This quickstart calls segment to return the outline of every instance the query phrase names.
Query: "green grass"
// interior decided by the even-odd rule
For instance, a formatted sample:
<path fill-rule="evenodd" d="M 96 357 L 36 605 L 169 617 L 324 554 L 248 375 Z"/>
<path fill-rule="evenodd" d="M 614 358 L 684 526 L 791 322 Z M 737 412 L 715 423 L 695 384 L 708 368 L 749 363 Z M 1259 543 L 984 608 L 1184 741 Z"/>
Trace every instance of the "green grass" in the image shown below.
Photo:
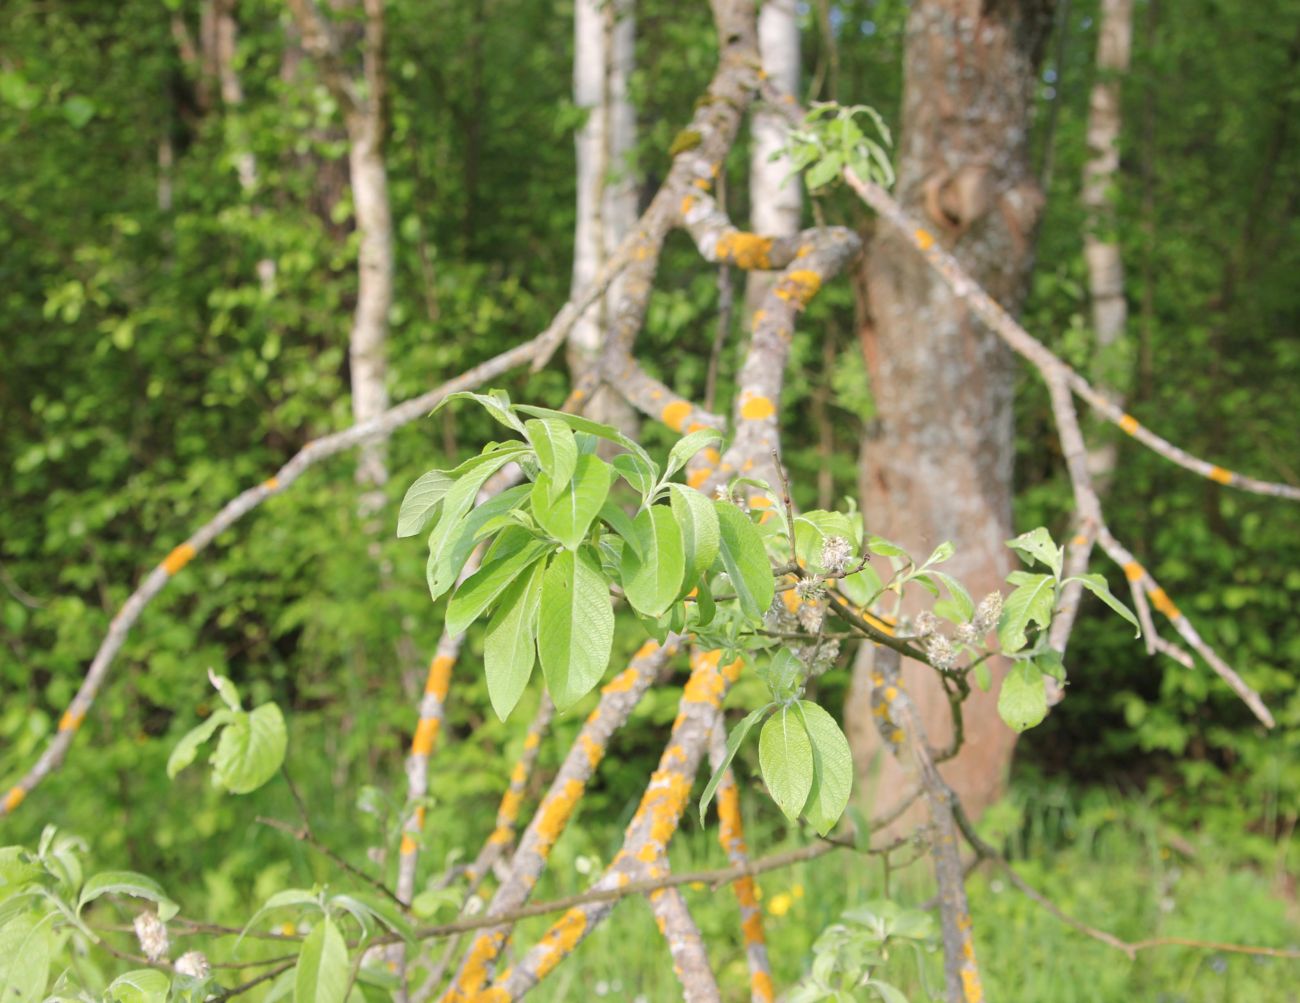
<path fill-rule="evenodd" d="M 1022 787 L 987 816 L 981 828 L 1014 855 L 1018 871 L 1062 908 L 1090 924 L 1129 939 L 1167 936 L 1300 949 L 1300 911 L 1285 893 L 1295 848 L 1280 844 L 1273 867 L 1242 864 L 1225 846 L 1171 832 L 1155 809 L 1138 801 L 1095 791 L 1074 800 L 1057 791 Z M 1067 927 L 985 868 L 969 881 L 978 952 L 987 998 L 1000 1003 L 1227 1003 L 1287 1003 L 1300 1000 L 1300 962 L 1197 949 L 1164 946 L 1140 953 L 1136 961 Z M 760 877 L 770 953 L 778 988 L 790 987 L 805 971 L 817 933 L 849 905 L 884 894 L 885 871 L 879 861 L 842 853 Z M 540 1000 L 607 999 L 660 1001 L 680 998 L 668 955 L 644 901 L 627 901 L 532 996 Z M 727 1001 L 748 1000 L 737 910 L 729 890 L 686 889 L 686 896 L 707 943 Z M 586 886 L 578 858 L 599 855 L 602 841 L 589 832 L 573 832 L 557 848 L 555 867 L 537 894 L 567 894 Z M 709 834 L 692 827 L 674 845 L 673 864 L 676 871 L 719 866 L 723 861 Z M 904 905 L 921 903 L 933 893 L 924 861 L 891 875 L 890 894 Z M 783 834 L 763 830 L 775 811 L 756 796 L 748 806 L 754 843 L 766 852 L 791 843 Z M 910 953 L 893 959 L 888 977 L 916 1000 L 927 1000 Z M 522 923 L 516 942 L 529 945 L 546 929 L 546 920 Z M 928 958 L 930 987 L 942 991 L 941 958 L 937 947 Z"/>

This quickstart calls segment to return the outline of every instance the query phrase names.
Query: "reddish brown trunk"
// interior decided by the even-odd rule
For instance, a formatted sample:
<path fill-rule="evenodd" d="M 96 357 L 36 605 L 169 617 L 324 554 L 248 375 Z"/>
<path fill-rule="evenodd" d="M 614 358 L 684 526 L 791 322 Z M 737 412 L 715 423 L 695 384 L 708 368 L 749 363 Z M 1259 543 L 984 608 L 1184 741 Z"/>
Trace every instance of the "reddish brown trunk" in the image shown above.
<path fill-rule="evenodd" d="M 1013 373 L 1009 351 L 962 308 L 903 239 L 885 235 L 875 242 L 863 267 L 868 301 L 861 337 L 879 416 L 864 447 L 860 486 L 869 529 L 924 557 L 938 543 L 952 539 L 958 551 L 949 568 L 979 597 L 999 587 L 1010 564 L 1003 542 L 1011 536 L 1012 411 Z M 1051 23 L 1051 0 L 917 0 L 909 17 L 897 191 L 906 208 L 929 221 L 934 236 L 948 246 L 998 301 L 1015 310 L 1024 289 L 1042 196 L 1031 172 L 1027 138 L 1034 82 Z M 989 695 L 976 691 L 966 706 L 965 748 L 942 771 L 974 812 L 999 796 L 1015 738 L 996 713 L 996 685 Z M 930 668 L 908 664 L 904 676 L 933 743 L 942 749 L 952 732 L 948 703 Z M 858 669 L 847 715 L 861 777 L 880 751 L 869 708 L 869 672 Z M 895 764 L 884 762 L 879 789 L 882 803 L 890 800 L 900 781 Z"/>

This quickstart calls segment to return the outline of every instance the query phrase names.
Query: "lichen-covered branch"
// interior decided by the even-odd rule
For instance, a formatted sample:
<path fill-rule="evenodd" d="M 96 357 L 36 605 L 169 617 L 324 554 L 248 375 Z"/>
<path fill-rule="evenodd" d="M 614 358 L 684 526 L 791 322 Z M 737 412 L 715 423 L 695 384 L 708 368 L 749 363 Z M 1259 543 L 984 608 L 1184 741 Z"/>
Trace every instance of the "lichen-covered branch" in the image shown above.
<path fill-rule="evenodd" d="M 510 913 L 527 901 L 573 811 L 606 752 L 611 736 L 621 727 L 678 645 L 672 636 L 664 646 L 648 641 L 636 655 L 628 667 L 603 687 L 597 707 L 588 718 L 521 839 L 510 864 L 509 876 L 502 881 L 486 911 L 488 917 Z M 494 962 L 509 935 L 509 924 L 486 930 L 474 939 L 451 985 L 442 998 L 445 1003 L 461 1003 L 474 999 L 487 983 Z"/>
<path fill-rule="evenodd" d="M 715 976 L 710 966 L 703 939 L 690 914 L 680 888 L 674 887 L 651 892 L 648 897 L 658 926 L 668 945 L 674 969 L 682 988 L 684 1003 L 721 1003 L 721 997 Z"/>
<path fill-rule="evenodd" d="M 761 911 L 757 898 L 755 884 L 751 876 L 745 875 L 733 882 L 733 889 L 739 906 L 743 939 L 750 976 L 751 1003 L 773 1003 L 774 991 Z M 715 797 L 719 829 L 717 838 L 734 866 L 744 866 L 749 858 L 745 842 L 738 787 L 732 769 L 728 767 L 717 789 Z M 709 757 L 710 767 L 715 771 L 725 759 L 726 733 L 720 716 L 710 738 Z"/>
<path fill-rule="evenodd" d="M 971 920 L 958 844 L 958 829 L 954 814 L 955 796 L 943 781 L 934 762 L 920 718 L 902 685 L 899 653 L 883 646 L 875 650 L 871 697 L 872 708 L 882 740 L 923 791 L 931 819 L 930 847 L 939 891 L 939 903 L 944 951 L 948 1003 L 981 1003 L 983 994 L 975 955 Z"/>

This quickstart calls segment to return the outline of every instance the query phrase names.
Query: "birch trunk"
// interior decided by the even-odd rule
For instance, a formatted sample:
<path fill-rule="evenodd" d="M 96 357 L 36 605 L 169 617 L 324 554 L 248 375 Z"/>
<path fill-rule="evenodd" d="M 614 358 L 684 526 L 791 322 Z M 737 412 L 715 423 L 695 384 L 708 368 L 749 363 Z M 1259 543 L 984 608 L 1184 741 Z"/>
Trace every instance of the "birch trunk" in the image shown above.
<path fill-rule="evenodd" d="M 609 254 L 614 250 L 637 221 L 637 196 L 630 161 L 635 135 L 635 113 L 627 89 L 634 62 L 634 21 L 632 0 L 576 0 L 574 30 L 574 99 L 577 106 L 588 111 L 586 122 L 576 137 L 577 204 L 572 288 L 575 293 L 592 280 Z M 584 313 L 571 330 L 568 341 L 568 362 L 576 381 L 597 364 L 608 327 L 622 293 L 622 283 L 616 279 L 605 296 Z M 636 426 L 633 411 L 619 395 L 602 386 L 587 406 L 587 416 L 629 430 Z"/>
<path fill-rule="evenodd" d="M 788 123 L 781 114 L 761 104 L 756 107 L 751 120 L 752 143 L 749 181 L 751 209 L 751 227 L 756 233 L 773 236 L 792 236 L 801 230 L 802 198 L 800 181 L 787 158 L 770 159 L 787 144 Z M 781 95 L 798 96 L 800 80 L 800 35 L 795 0 L 765 0 L 760 11 L 758 25 L 760 59 L 768 80 Z M 774 273 L 750 271 L 746 288 L 746 312 L 751 315 L 776 280 Z"/>
<path fill-rule="evenodd" d="M 903 238 L 887 234 L 874 241 L 864 267 L 868 303 L 860 335 L 879 416 L 864 442 L 861 491 L 868 528 L 923 556 L 945 539 L 954 541 L 958 556 L 947 566 L 977 598 L 1000 587 L 1010 564 L 1004 543 L 1011 535 L 1012 413 L 1013 371 L 1009 350 L 971 317 Z M 916 0 L 908 19 L 897 192 L 905 207 L 926 220 L 932 237 L 947 246 L 998 301 L 1015 310 L 1024 290 L 1042 197 L 1032 174 L 1027 139 L 1034 82 L 1051 25 L 1052 0 Z M 942 773 L 975 812 L 999 796 L 1015 738 L 996 712 L 997 684 L 988 694 L 975 690 L 965 709 L 965 746 Z M 870 713 L 870 669 L 859 660 L 846 714 L 860 775 L 881 759 L 881 805 L 889 804 L 901 789 L 898 768 L 882 750 Z M 932 669 L 908 663 L 903 675 L 926 732 L 938 748 L 947 746 L 953 729 L 948 703 Z"/>
<path fill-rule="evenodd" d="M 1132 37 L 1132 0 L 1101 0 L 1095 78 L 1091 92 L 1086 134 L 1089 157 L 1083 168 L 1082 202 L 1087 216 L 1084 238 L 1092 318 L 1098 361 L 1096 372 L 1100 386 L 1117 404 L 1121 398 L 1113 370 L 1114 358 L 1112 347 L 1124 337 L 1127 320 L 1123 261 L 1115 229 L 1114 192 L 1119 175 L 1121 119 L 1121 81 L 1129 66 Z M 1111 441 L 1089 452 L 1089 469 L 1099 489 L 1103 491 L 1115 464 L 1117 448 Z"/>

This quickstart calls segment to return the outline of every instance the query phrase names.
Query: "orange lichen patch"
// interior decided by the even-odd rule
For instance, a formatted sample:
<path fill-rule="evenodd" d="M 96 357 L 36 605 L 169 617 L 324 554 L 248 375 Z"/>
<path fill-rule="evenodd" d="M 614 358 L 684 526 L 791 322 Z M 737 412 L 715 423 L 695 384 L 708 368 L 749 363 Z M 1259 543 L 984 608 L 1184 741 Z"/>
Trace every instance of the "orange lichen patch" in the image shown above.
<path fill-rule="evenodd" d="M 1140 426 L 1139 422 L 1131 415 L 1126 413 L 1122 415 L 1117 424 L 1126 434 L 1133 435 Z"/>
<path fill-rule="evenodd" d="M 895 729 L 890 736 L 890 742 L 895 745 L 901 745 L 905 737 L 904 732 L 900 729 Z"/>
<path fill-rule="evenodd" d="M 718 239 L 715 250 L 718 258 L 729 260 L 742 269 L 766 269 L 770 267 L 770 254 L 773 242 L 771 238 L 738 231 L 730 231 Z"/>
<path fill-rule="evenodd" d="M 570 817 L 574 808 L 584 793 L 585 785 L 581 780 L 569 779 L 558 793 L 546 799 L 539 810 L 536 829 L 539 839 L 539 854 L 545 859 Z"/>
<path fill-rule="evenodd" d="M 411 746 L 411 754 L 415 756 L 428 756 L 431 752 L 439 731 L 441 722 L 439 718 L 424 718 L 419 721 Z"/>
<path fill-rule="evenodd" d="M 650 391 L 650 396 L 651 400 L 657 401 L 663 397 L 663 391 L 657 388 Z"/>
<path fill-rule="evenodd" d="M 70 708 L 62 715 L 58 727 L 59 732 L 70 731 L 76 731 L 81 725 L 84 719 L 84 713 L 75 711 Z"/>
<path fill-rule="evenodd" d="M 721 455 L 717 449 L 712 447 L 707 447 L 702 451 L 702 455 L 707 462 L 716 466 L 721 460 Z"/>
<path fill-rule="evenodd" d="M 512 771 L 510 779 L 510 784 L 517 787 L 525 783 L 527 776 L 527 766 L 521 761 L 515 764 Z"/>
<path fill-rule="evenodd" d="M 808 243 L 805 243 L 800 245 L 795 255 L 796 259 L 801 259 L 806 257 L 811 254 L 814 248 L 812 244 Z"/>
<path fill-rule="evenodd" d="M 639 659 L 646 658 L 655 653 L 660 647 L 658 642 L 652 639 L 647 641 L 636 651 L 634 658 Z M 627 669 L 617 678 L 628 677 L 627 684 L 621 688 L 625 689 L 630 688 L 631 682 L 635 677 L 636 673 L 633 669 Z M 606 687 L 606 691 L 613 691 L 614 682 L 612 682 Z"/>
<path fill-rule="evenodd" d="M 479 992 L 487 983 L 489 966 L 499 952 L 499 934 L 485 933 L 476 937 L 468 953 L 460 976 L 447 992 L 445 999 L 448 1003 L 455 1001 L 480 1000 L 484 996 Z"/>
<path fill-rule="evenodd" d="M 923 251 L 929 250 L 934 245 L 934 238 L 927 230 L 919 228 L 914 233 L 914 239 L 917 246 Z"/>
<path fill-rule="evenodd" d="M 1232 483 L 1234 477 L 1233 473 L 1225 468 L 1217 466 L 1212 466 L 1207 476 L 1211 479 L 1221 484 L 1228 485 Z"/>
<path fill-rule="evenodd" d="M 720 703 L 726 687 L 722 674 L 712 669 L 704 670 L 697 669 L 690 677 L 684 689 L 682 700 L 683 704 L 694 703 L 716 706 Z"/>
<path fill-rule="evenodd" d="M 661 413 L 661 419 L 669 428 L 680 431 L 691 411 L 691 406 L 687 401 L 679 400 L 666 405 Z"/>
<path fill-rule="evenodd" d="M 871 679 L 873 686 L 878 688 L 884 686 L 884 676 L 879 672 L 873 672 Z"/>
<path fill-rule="evenodd" d="M 1137 561 L 1127 563 L 1123 566 L 1123 570 L 1128 581 L 1136 581 L 1142 578 L 1144 574 L 1144 569 Z"/>
<path fill-rule="evenodd" d="M 629 668 L 620 673 L 602 688 L 602 694 L 610 694 L 630 691 L 637 680 L 639 673 L 633 668 Z M 639 652 L 637 658 L 645 657 Z"/>
<path fill-rule="evenodd" d="M 692 209 L 697 199 L 689 195 L 683 198 L 680 207 L 680 212 L 683 217 Z"/>
<path fill-rule="evenodd" d="M 978 974 L 973 968 L 962 968 L 961 975 L 965 1003 L 982 1003 L 983 997 L 982 988 Z"/>
<path fill-rule="evenodd" d="M 789 590 L 784 592 L 778 593 L 782 602 L 788 611 L 793 614 L 796 613 L 802 601 L 795 590 Z"/>
<path fill-rule="evenodd" d="M 698 188 L 704 191 L 708 191 L 711 186 L 711 180 L 702 178 L 696 178 L 693 183 Z"/>
<path fill-rule="evenodd" d="M 815 272 L 808 270 L 795 270 L 786 275 L 776 287 L 775 292 L 778 297 L 802 307 L 807 305 L 820 289 L 821 277 Z"/>
<path fill-rule="evenodd" d="M 754 311 L 752 318 L 752 330 L 756 331 L 763 322 L 766 316 L 766 310 L 759 309 Z"/>
<path fill-rule="evenodd" d="M 742 922 L 742 932 L 745 943 L 750 944 L 764 941 L 764 936 L 761 911 L 755 909 L 750 915 L 745 917 Z"/>
<path fill-rule="evenodd" d="M 1150 591 L 1149 595 L 1152 605 L 1163 614 L 1172 620 L 1181 616 L 1180 611 L 1162 588 L 1156 587 Z"/>
<path fill-rule="evenodd" d="M 494 845 L 500 845 L 508 843 L 511 837 L 511 832 L 508 827 L 498 826 L 493 830 L 488 839 L 488 843 Z"/>
<path fill-rule="evenodd" d="M 701 487 L 712 475 L 713 471 L 711 467 L 703 467 L 688 473 L 686 480 L 689 487 L 696 488 Z"/>
<path fill-rule="evenodd" d="M 419 846 L 410 833 L 403 833 L 400 845 L 400 854 L 403 856 L 409 856 L 417 852 Z"/>
<path fill-rule="evenodd" d="M 738 792 L 734 783 L 725 783 L 717 790 L 717 810 L 719 822 L 719 843 L 729 851 L 744 852 L 744 845 Z"/>
<path fill-rule="evenodd" d="M 539 947 L 546 948 L 547 952 L 539 961 L 536 974 L 539 980 L 543 978 L 559 964 L 577 945 L 585 932 L 587 921 L 586 913 L 581 908 L 572 908 L 558 921 L 557 921 L 539 943 Z"/>
<path fill-rule="evenodd" d="M 775 406 L 769 398 L 759 395 L 748 398 L 741 406 L 741 417 L 746 420 L 760 420 L 768 418 L 775 414 Z"/>
<path fill-rule="evenodd" d="M 269 491 L 275 491 L 279 489 L 279 482 L 278 477 L 273 476 L 262 482 L 262 487 Z"/>
<path fill-rule="evenodd" d="M 760 509 L 770 508 L 773 504 L 772 499 L 764 495 L 756 495 L 749 499 L 749 504 L 751 508 Z"/>
<path fill-rule="evenodd" d="M 523 748 L 527 751 L 537 748 L 540 744 L 540 734 L 536 732 L 530 732 L 525 738 Z"/>
<path fill-rule="evenodd" d="M 710 427 L 701 422 L 693 422 L 684 430 L 688 434 L 700 431 L 706 431 Z"/>
<path fill-rule="evenodd" d="M 656 851 L 661 852 L 676 830 L 693 784 L 693 779 L 674 772 L 658 770 L 652 779 L 639 811 L 648 813 L 650 820 L 648 842 Z M 638 852 L 638 859 L 646 860 L 642 855 Z"/>
<path fill-rule="evenodd" d="M 455 662 L 453 657 L 445 655 L 438 655 L 432 661 L 426 681 L 425 693 L 434 695 L 441 700 L 445 698 L 449 688 L 451 670 Z"/>
<path fill-rule="evenodd" d="M 775 1000 L 773 983 L 770 975 L 763 971 L 754 971 L 751 976 L 751 989 L 752 999 L 764 1003 L 771 1003 Z"/>
<path fill-rule="evenodd" d="M 170 575 L 174 575 L 186 566 L 196 553 L 195 547 L 188 543 L 183 543 L 172 550 L 161 563 L 161 567 Z"/>
<path fill-rule="evenodd" d="M 1082 547 L 1087 545 L 1088 541 L 1088 537 L 1083 534 L 1076 534 L 1071 541 L 1072 545 L 1076 547 Z"/>
<path fill-rule="evenodd" d="M 742 910 L 758 909 L 758 901 L 753 878 L 747 876 L 736 880 L 733 884 L 738 903 Z"/>
<path fill-rule="evenodd" d="M 590 766 L 593 770 L 598 766 L 604 755 L 605 751 L 604 747 L 586 734 L 582 734 L 579 738 L 579 742 L 583 752 L 586 756 Z"/>
<path fill-rule="evenodd" d="M 888 705 L 882 702 L 877 702 L 873 708 L 873 714 L 878 717 L 885 718 L 889 713 Z"/>
<path fill-rule="evenodd" d="M 20 786 L 14 786 L 9 790 L 4 799 L 3 803 L 3 807 L 6 812 L 12 812 L 22 803 L 26 795 L 25 789 Z"/>
<path fill-rule="evenodd" d="M 884 689 L 883 694 L 884 700 L 888 703 L 892 703 L 897 699 L 898 691 L 896 687 L 890 686 Z"/>
<path fill-rule="evenodd" d="M 862 611 L 862 615 L 868 624 L 885 634 L 891 637 L 895 635 L 895 626 L 887 620 L 865 611 Z"/>

